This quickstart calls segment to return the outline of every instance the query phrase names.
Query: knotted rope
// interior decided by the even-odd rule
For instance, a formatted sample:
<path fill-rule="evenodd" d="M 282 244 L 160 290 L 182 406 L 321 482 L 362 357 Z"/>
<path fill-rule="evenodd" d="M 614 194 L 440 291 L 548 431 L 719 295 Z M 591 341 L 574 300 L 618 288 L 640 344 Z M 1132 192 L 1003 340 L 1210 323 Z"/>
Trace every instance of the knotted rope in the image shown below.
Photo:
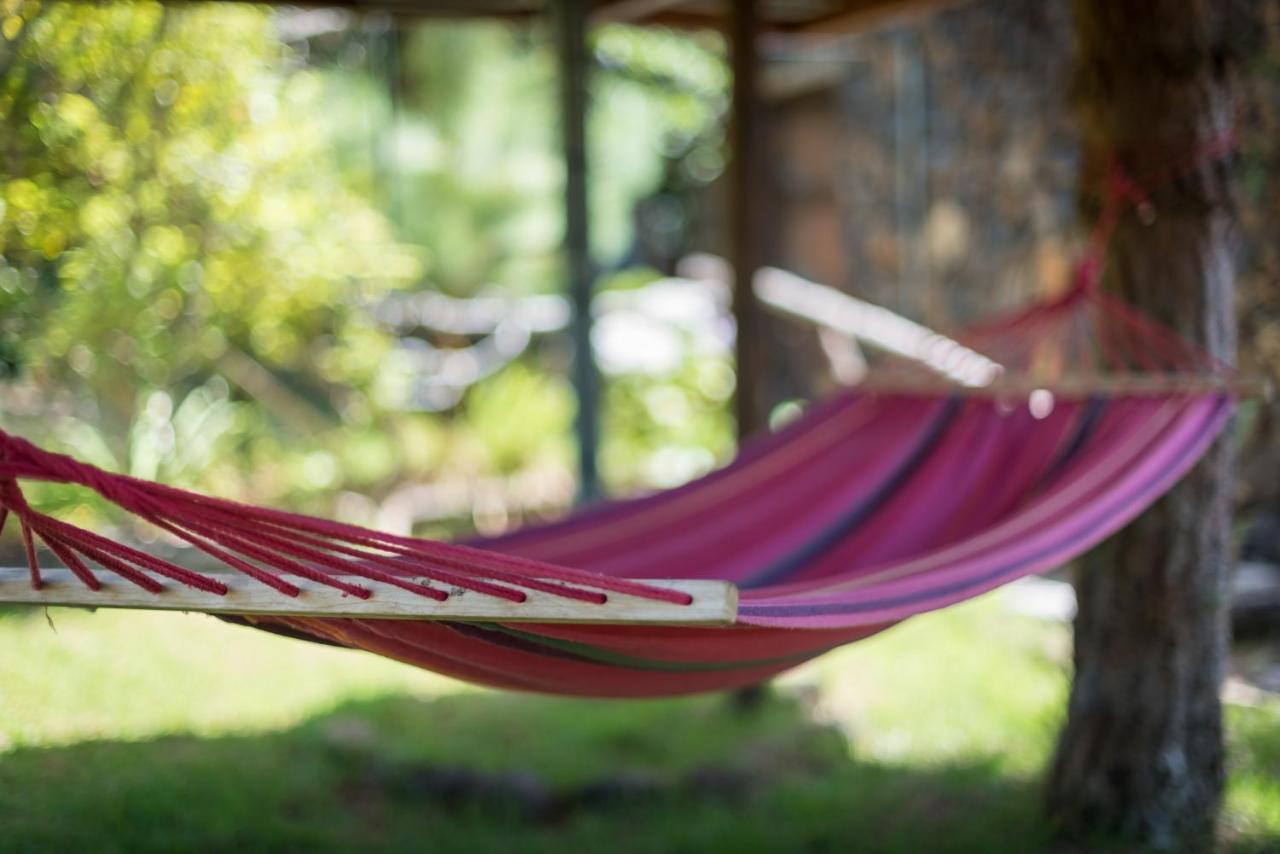
<path fill-rule="evenodd" d="M 525 602 L 527 589 L 586 603 L 603 604 L 609 591 L 687 606 L 693 599 L 686 593 L 464 546 L 393 535 L 356 526 L 214 498 L 103 470 L 65 455 L 48 452 L 19 437 L 0 431 L 0 531 L 10 515 L 19 520 L 33 587 L 42 587 L 34 542 L 41 541 L 84 583 L 96 591 L 102 584 L 84 562 L 83 557 L 155 594 L 163 589 L 148 572 L 215 595 L 226 595 L 228 587 L 222 582 L 36 511 L 27 502 L 17 481 L 25 479 L 80 485 L 224 564 L 288 596 L 297 597 L 302 591 L 283 576 L 301 577 L 363 599 L 371 597 L 372 589 L 339 578 L 348 575 L 387 584 L 439 601 L 449 598 L 452 587 L 515 602 Z"/>

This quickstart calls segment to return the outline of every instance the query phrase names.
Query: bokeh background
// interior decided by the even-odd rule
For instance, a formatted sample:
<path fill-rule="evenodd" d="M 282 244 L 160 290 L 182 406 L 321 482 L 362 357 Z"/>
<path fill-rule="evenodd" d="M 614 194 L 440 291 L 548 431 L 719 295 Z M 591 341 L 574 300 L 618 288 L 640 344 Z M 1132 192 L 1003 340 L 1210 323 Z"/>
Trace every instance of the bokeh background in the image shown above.
<path fill-rule="evenodd" d="M 118 472 L 403 533 L 442 537 L 495 532 L 567 513 L 577 493 L 563 258 L 563 188 L 553 43 L 545 23 L 402 19 L 378 13 L 233 4 L 0 0 L 0 426 Z M 197 616 L 0 609 L 0 850 L 423 847 L 451 850 L 609 844 L 624 850 L 728 849 L 895 850 L 1024 850 L 1044 843 L 1037 779 L 1061 720 L 1069 671 L 1069 602 L 1058 588 L 998 595 L 912 624 L 800 670 L 750 714 L 724 698 L 607 704 L 492 694 L 351 652 L 312 647 Z M 1071 33 L 1067 3 L 985 0 L 821 44 L 765 44 L 766 262 L 944 329 L 1065 286 L 1079 241 L 1076 134 L 1070 108 Z M 724 139 L 731 76 L 718 33 L 607 25 L 591 30 L 590 224 L 598 278 L 594 351 L 603 376 L 601 473 L 613 496 L 671 487 L 723 464 L 733 453 L 733 328 L 716 258 L 725 254 Z M 1242 366 L 1280 378 L 1280 2 L 1256 0 L 1242 110 Z M 1239 642 L 1228 687 L 1234 755 L 1224 846 L 1261 852 L 1280 841 L 1280 640 L 1264 631 Z M 860 369 L 859 346 L 793 318 L 767 318 L 765 391 L 775 425 Z M 1258 573 L 1280 560 L 1280 486 L 1275 407 L 1249 405 L 1242 414 L 1241 537 L 1254 530 Z M 173 548 L 78 490 L 32 484 L 32 502 L 121 537 Z M 0 538 L 0 564 L 22 563 L 13 531 Z"/>

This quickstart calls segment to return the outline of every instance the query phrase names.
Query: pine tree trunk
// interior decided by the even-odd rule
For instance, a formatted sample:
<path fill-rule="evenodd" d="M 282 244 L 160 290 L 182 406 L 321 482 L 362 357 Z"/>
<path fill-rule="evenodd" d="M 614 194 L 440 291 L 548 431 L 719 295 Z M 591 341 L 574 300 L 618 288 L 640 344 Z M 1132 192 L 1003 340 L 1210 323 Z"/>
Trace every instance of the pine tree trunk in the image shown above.
<path fill-rule="evenodd" d="M 1229 526 L 1232 456 L 1229 441 L 1220 441 L 1194 471 L 1155 507 L 1082 561 L 1076 581 L 1079 609 L 1075 624 L 1075 674 L 1067 719 L 1052 768 L 1048 792 L 1050 817 L 1064 834 L 1074 837 L 1116 836 L 1161 849 L 1210 845 L 1225 778 L 1220 693 L 1229 641 L 1225 586 L 1230 551 Z M 1234 120 L 1227 19 L 1233 4 L 1221 0 L 1074 0 L 1079 53 L 1075 98 L 1085 149 L 1084 188 L 1095 191 L 1083 204 L 1095 207 L 1107 155 L 1115 155 L 1135 176 L 1158 164 L 1193 156 L 1197 147 L 1229 130 Z M 1207 158 L 1149 194 L 1156 218 L 1148 224 L 1126 215 L 1113 240 L 1104 286 L 1228 362 L 1234 359 L 1234 215 L 1229 192 L 1230 164 Z"/>

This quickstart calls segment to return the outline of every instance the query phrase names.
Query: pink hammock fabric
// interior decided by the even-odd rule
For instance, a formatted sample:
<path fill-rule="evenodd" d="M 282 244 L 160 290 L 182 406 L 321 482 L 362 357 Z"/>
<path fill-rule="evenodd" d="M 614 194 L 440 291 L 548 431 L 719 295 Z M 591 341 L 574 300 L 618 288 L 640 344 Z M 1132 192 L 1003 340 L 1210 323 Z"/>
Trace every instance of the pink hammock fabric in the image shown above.
<path fill-rule="evenodd" d="M 919 396 L 848 394 L 783 433 L 764 441 L 739 463 L 673 494 L 606 507 L 562 523 L 487 542 L 485 547 L 632 578 L 722 578 L 742 585 L 739 625 L 729 630 L 595 626 L 408 624 L 395 621 L 294 619 L 280 621 L 293 630 L 376 652 L 463 679 L 501 687 L 586 695 L 649 696 L 725 688 L 757 682 L 844 643 L 869 636 L 911 616 L 971 598 L 1022 576 L 1055 568 L 1101 541 L 1146 508 L 1182 476 L 1218 434 L 1232 407 L 1227 396 L 1172 396 L 1064 401 L 1044 420 L 981 398 L 944 401 Z"/>
<path fill-rule="evenodd" d="M 1057 359 L 1057 370 L 1077 375 L 1098 365 L 1176 381 L 1117 394 L 1099 378 L 1095 391 L 1044 396 L 1032 407 L 1026 393 L 849 390 L 818 406 L 786 429 L 748 443 L 730 466 L 676 490 L 587 509 L 560 522 L 461 545 L 399 537 L 319 519 L 230 502 L 102 471 L 0 431 L 0 517 L 17 516 L 35 586 L 40 584 L 35 544 L 42 543 L 91 588 L 102 570 L 155 592 L 165 580 L 219 594 L 222 582 L 40 513 L 25 502 L 20 479 L 80 483 L 195 549 L 287 596 L 298 594 L 290 576 L 329 583 L 354 597 L 370 591 L 335 577 L 352 575 L 392 583 L 431 599 L 445 598 L 449 585 L 519 602 L 527 589 L 552 592 L 590 606 L 617 590 L 679 603 L 682 594 L 642 584 L 644 579 L 724 579 L 740 586 L 739 622 L 728 628 L 473 623 L 333 618 L 245 617 L 263 628 L 366 650 L 483 685 L 570 695 L 641 697 L 724 689 L 760 681 L 842 644 L 872 635 L 907 618 L 971 598 L 1015 579 L 1063 565 L 1117 530 L 1165 493 L 1200 457 L 1226 424 L 1234 403 L 1225 386 L 1177 380 L 1223 376 L 1224 368 L 1181 339 L 1092 287 L 1083 288 L 973 331 L 963 342 L 1020 371 Z"/>
<path fill-rule="evenodd" d="M 17 517 L 34 588 L 42 584 L 36 548 L 41 543 L 88 587 L 98 590 L 102 571 L 156 593 L 166 581 L 225 596 L 223 582 L 49 516 L 28 505 L 19 482 L 25 479 L 81 484 L 206 556 L 289 597 L 300 594 L 290 577 L 328 585 L 352 596 L 369 597 L 370 589 L 338 577 L 375 579 L 439 601 L 454 587 L 519 603 L 533 589 L 591 606 L 616 591 L 680 604 L 683 594 L 643 584 L 644 579 L 724 579 L 741 587 L 738 624 L 720 629 L 322 618 L 246 618 L 265 629 L 350 646 L 485 685 L 570 695 L 644 697 L 714 690 L 751 684 L 910 617 L 969 599 L 1019 577 L 1057 567 L 1095 545 L 1143 511 L 1182 477 L 1222 431 L 1232 411 L 1229 368 L 1098 288 L 1109 237 L 1127 208 L 1149 206 L 1146 190 L 1235 150 L 1233 132 L 1196 143 L 1185 156 L 1152 167 L 1137 181 L 1112 160 L 1101 212 L 1071 291 L 966 332 L 959 340 L 1016 376 L 1074 379 L 1050 396 L 991 388 L 975 393 L 853 390 L 836 396 L 777 434 L 748 443 L 730 466 L 675 491 L 592 508 L 557 523 L 463 545 L 400 537 L 339 523 L 222 500 L 103 471 L 0 431 L 0 530 L 8 517 Z M 907 386 L 920 378 L 918 364 L 899 371 Z"/>

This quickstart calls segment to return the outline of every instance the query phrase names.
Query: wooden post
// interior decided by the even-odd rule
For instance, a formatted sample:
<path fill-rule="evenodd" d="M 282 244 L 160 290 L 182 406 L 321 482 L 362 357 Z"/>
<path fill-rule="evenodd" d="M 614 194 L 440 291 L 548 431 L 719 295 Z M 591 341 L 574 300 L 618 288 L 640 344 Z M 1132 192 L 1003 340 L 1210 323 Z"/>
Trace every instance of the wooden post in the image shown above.
<path fill-rule="evenodd" d="M 578 447 L 580 500 L 588 501 L 600 495 L 597 459 L 599 423 L 599 378 L 591 343 L 594 272 L 590 253 L 587 174 L 586 115 L 588 95 L 589 61 L 586 44 L 587 0 L 558 0 L 556 7 L 556 40 L 560 74 L 560 103 L 565 169 L 565 249 L 569 296 L 573 311 L 571 334 L 574 352 L 572 374 L 578 405 L 575 426 Z"/>
<path fill-rule="evenodd" d="M 765 419 L 761 397 L 761 388 L 764 345 L 760 338 L 760 312 L 753 288 L 755 272 L 761 267 L 758 186 L 759 145 L 758 110 L 757 0 L 731 0 L 728 31 L 733 79 L 729 161 L 727 172 L 728 197 L 729 257 L 733 270 L 733 313 L 737 330 L 735 355 L 737 370 L 735 408 L 739 440 L 763 426 Z"/>
<path fill-rule="evenodd" d="M 735 354 L 736 367 L 735 414 L 739 442 L 765 425 L 766 419 L 761 400 L 764 344 L 760 339 L 760 312 L 754 289 L 755 274 L 761 266 L 758 197 L 758 66 L 757 39 L 759 26 L 757 0 L 730 0 L 728 34 L 733 83 L 729 132 L 730 148 L 727 173 L 729 238 L 728 252 L 732 270 L 732 309 L 736 327 Z M 741 711 L 752 711 L 762 704 L 768 693 L 768 682 L 742 687 L 730 695 L 732 704 Z"/>
<path fill-rule="evenodd" d="M 1064 834 L 1083 839 L 1120 835 L 1134 847 L 1209 851 L 1224 780 L 1224 756 L 1220 691 L 1228 649 L 1226 574 L 1230 556 L 1231 441 L 1229 430 L 1195 469 L 1148 512 L 1082 561 L 1076 578 L 1075 671 L 1067 719 L 1053 764 L 1048 795 L 1050 816 Z M 1084 197 L 1096 199 L 1113 156 L 1136 175 L 1158 163 L 1181 160 L 1189 167 L 1177 180 L 1149 189 L 1154 219 L 1146 225 L 1133 215 L 1124 217 L 1112 241 L 1104 286 L 1221 359 L 1232 362 L 1235 349 L 1233 230 L 1229 163 L 1219 158 L 1195 162 L 1197 148 L 1229 131 L 1234 121 L 1227 20 L 1235 5 L 1214 0 L 1150 0 L 1141 4 L 1098 0 L 1074 0 L 1080 61 L 1074 90 L 1084 146 Z"/>

